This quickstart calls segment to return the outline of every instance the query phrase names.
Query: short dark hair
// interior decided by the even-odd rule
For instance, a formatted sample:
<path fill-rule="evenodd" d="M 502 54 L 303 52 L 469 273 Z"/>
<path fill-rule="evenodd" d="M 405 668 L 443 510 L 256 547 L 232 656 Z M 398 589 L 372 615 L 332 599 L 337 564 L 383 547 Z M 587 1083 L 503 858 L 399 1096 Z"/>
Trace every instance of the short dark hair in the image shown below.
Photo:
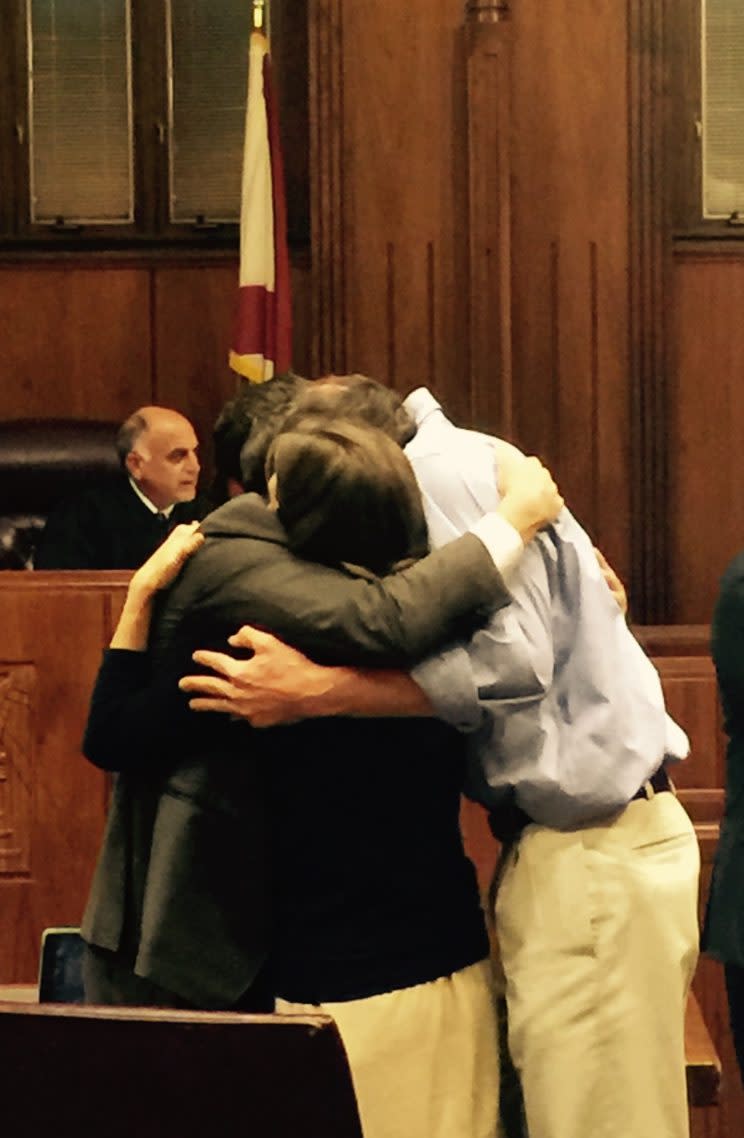
<path fill-rule="evenodd" d="M 266 452 L 276 430 L 307 381 L 294 373 L 289 373 L 260 384 L 245 384 L 236 396 L 225 404 L 216 421 L 213 431 L 213 446 L 216 472 L 210 495 L 217 504 L 228 498 L 227 484 L 230 478 L 238 482 L 246 489 L 265 494 L 266 487 L 264 473 Z M 245 466 L 242 456 L 245 448 Z"/>
<path fill-rule="evenodd" d="M 126 419 L 119 429 L 115 441 L 115 445 L 121 467 L 126 470 L 126 460 L 141 435 L 148 428 L 148 422 L 144 415 L 139 412 L 135 412 Z"/>
<path fill-rule="evenodd" d="M 399 563 L 424 555 L 428 549 L 428 536 L 420 493 L 412 469 L 400 447 L 382 430 L 346 420 L 310 415 L 293 415 L 291 425 L 276 436 L 269 450 L 266 467 L 267 480 L 275 473 L 277 480 L 278 514 L 286 530 L 290 549 L 300 557 L 330 565 L 351 563 L 383 576 Z"/>
<path fill-rule="evenodd" d="M 295 414 L 324 414 L 375 427 L 387 434 L 403 448 L 416 434 L 416 425 L 406 410 L 398 393 L 368 376 L 356 373 L 342 376 L 330 376 L 312 383 L 295 403 Z"/>

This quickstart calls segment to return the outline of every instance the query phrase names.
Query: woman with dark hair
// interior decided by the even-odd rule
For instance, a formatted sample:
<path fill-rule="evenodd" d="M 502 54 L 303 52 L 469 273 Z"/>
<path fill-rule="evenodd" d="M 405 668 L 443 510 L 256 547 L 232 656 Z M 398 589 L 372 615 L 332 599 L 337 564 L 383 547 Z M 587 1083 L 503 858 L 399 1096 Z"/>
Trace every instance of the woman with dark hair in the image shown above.
<path fill-rule="evenodd" d="M 473 868 L 464 853 L 459 828 L 459 801 L 464 763 L 462 736 L 436 719 L 324 719 L 261 732 L 222 716 L 193 716 L 176 686 L 196 647 L 219 647 L 241 623 L 263 626 L 321 662 L 406 667 L 436 646 L 474 629 L 487 609 L 507 599 L 500 576 L 478 538 L 470 535 L 383 581 L 378 575 L 426 551 L 425 524 L 414 477 L 402 452 L 381 432 L 321 418 L 295 420 L 275 442 L 266 465 L 276 509 L 250 494 L 235 497 L 204 521 L 201 536 L 180 535 L 133 578 L 119 627 L 99 674 L 84 743 L 86 757 L 101 767 L 119 771 L 107 831 L 82 930 L 89 947 L 86 983 L 90 1002 L 246 1008 L 248 987 L 262 969 L 283 1008 L 308 1004 L 328 1010 L 337 1020 L 349 1057 L 366 1138 L 493 1138 L 498 1111 L 498 1053 L 489 975 L 488 942 Z M 149 654 L 145 650 L 153 598 L 194 544 L 200 545 L 166 598 Z"/>
<path fill-rule="evenodd" d="M 289 547 L 296 555 L 327 565 L 353 564 L 382 577 L 405 561 L 425 555 L 428 550 L 428 536 L 420 493 L 412 470 L 400 447 L 382 431 L 346 421 L 307 416 L 291 420 L 274 442 L 268 454 L 266 472 L 270 498 L 287 533 Z"/>

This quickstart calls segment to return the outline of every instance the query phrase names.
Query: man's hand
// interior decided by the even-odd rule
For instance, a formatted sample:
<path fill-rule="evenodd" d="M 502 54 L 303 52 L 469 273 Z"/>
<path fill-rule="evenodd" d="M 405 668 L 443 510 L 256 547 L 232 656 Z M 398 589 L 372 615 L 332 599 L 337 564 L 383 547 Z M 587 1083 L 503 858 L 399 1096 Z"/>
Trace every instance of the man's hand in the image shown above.
<path fill-rule="evenodd" d="M 254 727 L 269 727 L 308 718 L 339 715 L 350 716 L 427 717 L 434 714 L 427 696 L 407 672 L 382 669 L 361 669 L 339 666 L 330 667 L 318 665 L 272 635 L 246 625 L 228 640 L 233 647 L 253 648 L 254 656 L 246 661 L 237 660 L 228 654 L 205 650 L 194 652 L 193 660 L 216 671 L 216 676 L 184 676 L 179 685 L 183 691 L 199 694 L 188 703 L 193 710 L 222 712 L 247 719 Z"/>
<path fill-rule="evenodd" d="M 565 504 L 551 475 L 538 458 L 516 455 L 505 462 L 500 462 L 499 475 L 499 487 L 502 497 L 498 511 L 520 534 L 525 544 L 544 526 L 555 519 Z"/>
<path fill-rule="evenodd" d="M 220 652 L 200 650 L 193 654 L 194 661 L 213 670 L 217 676 L 184 676 L 179 685 L 182 691 L 200 693 L 188 702 L 192 710 L 226 712 L 246 719 L 255 727 L 266 727 L 289 723 L 319 713 L 318 704 L 324 702 L 347 670 L 317 665 L 299 652 L 270 634 L 246 625 L 228 639 L 233 647 L 253 648 L 254 656 L 248 660 L 239 660 Z M 324 707 L 321 714 L 334 714 L 333 710 Z"/>

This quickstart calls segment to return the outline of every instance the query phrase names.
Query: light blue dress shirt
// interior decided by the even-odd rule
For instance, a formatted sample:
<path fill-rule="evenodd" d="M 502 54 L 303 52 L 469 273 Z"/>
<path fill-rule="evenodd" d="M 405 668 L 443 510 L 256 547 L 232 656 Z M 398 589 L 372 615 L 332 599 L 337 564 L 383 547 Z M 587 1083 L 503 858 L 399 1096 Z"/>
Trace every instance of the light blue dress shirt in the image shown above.
<path fill-rule="evenodd" d="M 629 629 L 603 577 L 588 536 L 565 508 L 556 522 L 529 544 L 509 583 L 513 598 L 468 644 L 457 645 L 418 666 L 413 674 L 441 717 L 469 732 L 470 754 L 467 794 L 492 808 L 513 791 L 518 805 L 536 822 L 561 830 L 588 824 L 621 810 L 664 760 L 685 758 L 690 746 L 683 731 L 666 715 L 659 676 Z M 406 451 L 422 490 L 432 544 L 437 548 L 461 534 L 499 504 L 496 464 L 501 443 L 488 436 L 454 427 L 427 389 L 417 389 L 404 403 L 419 429 Z"/>

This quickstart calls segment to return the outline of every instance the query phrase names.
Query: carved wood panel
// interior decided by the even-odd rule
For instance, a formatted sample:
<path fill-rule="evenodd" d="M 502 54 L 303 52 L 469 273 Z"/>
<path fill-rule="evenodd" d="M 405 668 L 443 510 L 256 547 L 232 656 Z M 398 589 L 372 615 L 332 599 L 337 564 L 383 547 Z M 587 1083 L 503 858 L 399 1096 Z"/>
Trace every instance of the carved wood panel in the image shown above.
<path fill-rule="evenodd" d="M 3 629 L 3 659 L 0 663 L 0 801 L 0 983 L 35 981 L 41 933 L 46 926 L 79 923 L 104 824 L 108 790 L 106 777 L 81 758 L 80 745 L 92 685 L 128 575 L 120 574 L 4 573 L 0 575 L 0 625 Z"/>
<path fill-rule="evenodd" d="M 24 877 L 30 873 L 31 829 L 33 806 L 34 768 L 34 742 L 32 728 L 35 701 L 36 679 L 35 669 L 27 664 L 16 664 L 0 661 L 0 877 L 11 878 Z"/>
<path fill-rule="evenodd" d="M 666 426 L 670 441 L 670 480 L 667 522 L 673 570 L 670 581 L 673 610 L 679 620 L 710 622 L 721 576 L 730 559 L 744 546 L 744 499 L 741 454 L 744 431 L 744 390 L 740 379 L 744 371 L 744 338 L 741 315 L 744 298 L 744 251 L 713 256 L 699 249 L 677 254 L 674 265 L 674 290 L 671 311 L 674 347 L 674 365 L 670 381 L 669 409 Z"/>

